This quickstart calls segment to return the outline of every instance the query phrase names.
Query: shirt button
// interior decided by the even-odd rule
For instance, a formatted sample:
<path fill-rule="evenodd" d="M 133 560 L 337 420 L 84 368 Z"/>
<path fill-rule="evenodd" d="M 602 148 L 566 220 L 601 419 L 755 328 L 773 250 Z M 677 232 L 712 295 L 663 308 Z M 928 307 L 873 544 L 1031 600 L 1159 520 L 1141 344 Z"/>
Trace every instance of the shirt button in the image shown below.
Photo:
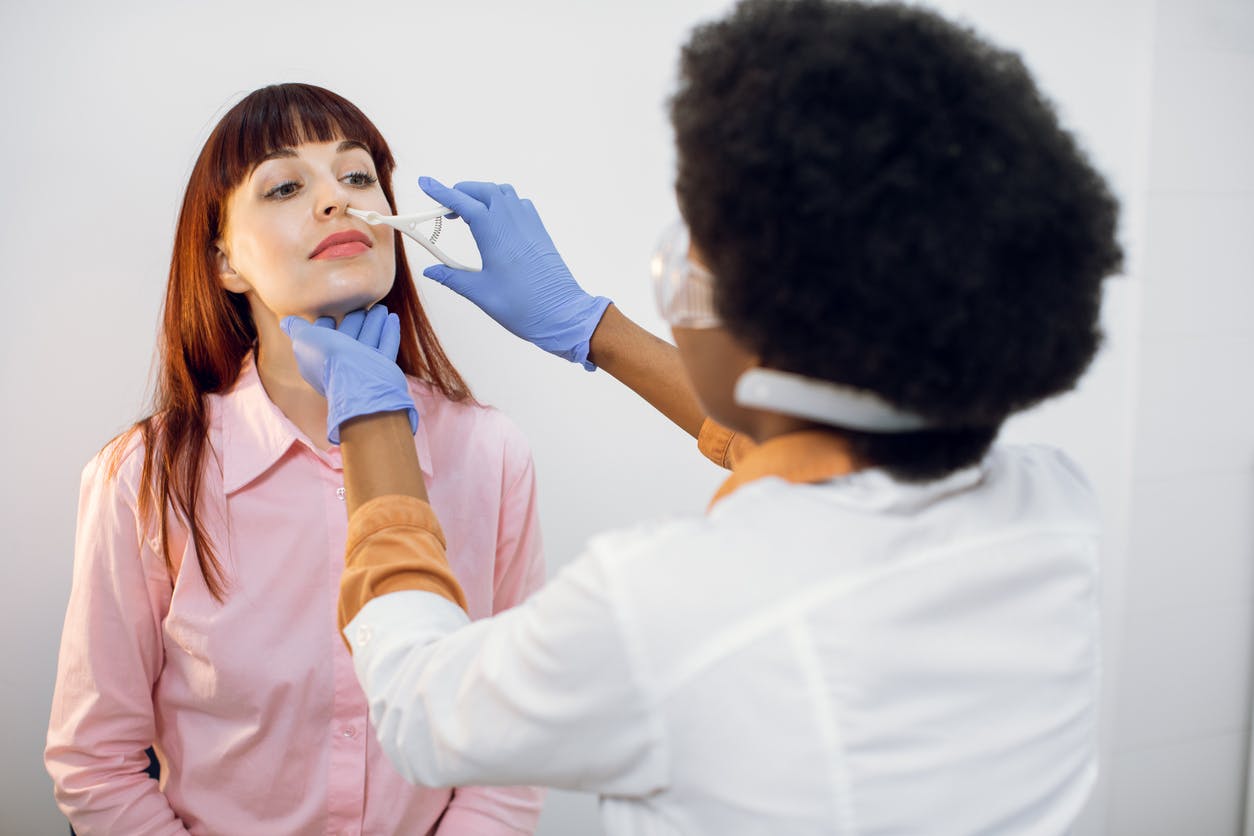
<path fill-rule="evenodd" d="M 356 642 L 358 646 L 363 646 L 369 643 L 369 642 L 372 637 L 372 631 L 370 627 L 366 626 L 362 626 L 358 628 L 356 635 Z"/>
<path fill-rule="evenodd" d="M 341 731 L 341 736 L 347 739 L 351 739 L 356 737 L 357 733 L 355 727 L 350 726 L 345 728 Z"/>
<path fill-rule="evenodd" d="M 337 498 L 341 501 L 345 501 L 346 493 L 345 487 L 341 487 L 337 488 L 336 493 Z"/>

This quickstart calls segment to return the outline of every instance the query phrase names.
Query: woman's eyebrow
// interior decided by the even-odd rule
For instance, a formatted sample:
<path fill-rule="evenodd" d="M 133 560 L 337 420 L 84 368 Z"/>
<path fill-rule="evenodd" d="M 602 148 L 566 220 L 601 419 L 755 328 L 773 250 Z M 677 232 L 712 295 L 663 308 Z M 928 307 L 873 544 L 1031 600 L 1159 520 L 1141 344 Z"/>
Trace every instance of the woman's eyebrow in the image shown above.
<path fill-rule="evenodd" d="M 272 159 L 287 158 L 295 158 L 299 156 L 296 149 L 289 147 L 275 149 L 262 156 L 250 169 L 254 172 L 263 163 Z M 371 150 L 363 143 L 355 140 L 345 140 L 340 142 L 336 149 L 337 154 L 356 149 L 364 150 L 369 155 Z"/>
<path fill-rule="evenodd" d="M 269 152 L 257 160 L 250 166 L 247 176 L 250 179 L 254 176 L 259 168 L 266 162 L 274 159 L 285 158 L 294 158 L 298 156 L 296 152 L 292 147 L 275 149 Z"/>
<path fill-rule="evenodd" d="M 279 158 L 292 158 L 298 156 L 295 149 L 288 147 L 286 148 L 280 148 L 273 150 L 261 157 L 253 167 L 255 168 L 266 161 Z"/>

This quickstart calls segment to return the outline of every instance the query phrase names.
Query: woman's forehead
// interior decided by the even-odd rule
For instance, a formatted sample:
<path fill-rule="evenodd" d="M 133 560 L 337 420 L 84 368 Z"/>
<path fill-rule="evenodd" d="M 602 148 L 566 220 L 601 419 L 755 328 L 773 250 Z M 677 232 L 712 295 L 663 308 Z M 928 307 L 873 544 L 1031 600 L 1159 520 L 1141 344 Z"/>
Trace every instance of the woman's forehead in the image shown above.
<path fill-rule="evenodd" d="M 285 111 L 270 114 L 266 117 L 243 121 L 240 139 L 242 147 L 258 152 L 257 159 L 285 149 L 294 149 L 307 145 L 355 141 L 369 152 L 371 144 L 366 141 L 368 133 L 363 127 L 352 123 L 345 125 L 343 121 L 326 112 L 302 112 L 296 108 L 290 108 Z"/>
<path fill-rule="evenodd" d="M 363 142 L 356 140 L 337 138 L 325 142 L 316 140 L 305 141 L 297 144 L 273 148 L 256 159 L 249 167 L 250 176 L 266 163 L 278 160 L 314 160 L 326 157 L 334 159 L 346 154 L 356 153 L 365 155 L 373 160 L 371 149 Z"/>
<path fill-rule="evenodd" d="M 258 162 L 262 162 L 269 159 L 294 157 L 327 153 L 338 154 L 348 153 L 357 150 L 370 154 L 371 150 L 364 142 L 357 140 L 339 138 L 326 141 L 312 140 L 273 148 L 264 154 Z"/>

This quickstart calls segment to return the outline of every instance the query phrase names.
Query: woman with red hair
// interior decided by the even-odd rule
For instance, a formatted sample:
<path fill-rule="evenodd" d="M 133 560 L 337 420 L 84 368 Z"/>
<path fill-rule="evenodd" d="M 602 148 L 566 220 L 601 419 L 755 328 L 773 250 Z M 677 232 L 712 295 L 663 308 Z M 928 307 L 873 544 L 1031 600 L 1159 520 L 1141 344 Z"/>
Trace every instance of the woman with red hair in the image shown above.
<path fill-rule="evenodd" d="M 444 352 L 422 309 L 398 234 L 348 216 L 348 207 L 394 214 L 393 159 L 384 138 L 359 109 L 338 95 L 311 85 L 285 84 L 258 89 L 234 106 L 212 131 L 191 173 L 177 227 L 160 336 L 159 374 L 153 413 L 104 448 L 83 473 L 72 592 L 65 622 L 46 755 L 58 802 L 79 834 L 530 833 L 538 820 L 541 795 L 532 788 L 425 789 L 407 784 L 378 748 L 335 614 L 347 525 L 338 437 L 327 429 L 327 403 L 300 377 L 281 317 L 331 318 L 360 329 L 380 320 L 344 322 L 346 313 L 381 301 L 400 321 L 399 363 L 422 417 L 413 441 L 446 528 L 451 559 L 475 615 L 486 617 L 522 601 L 543 582 L 533 466 L 525 440 L 503 414 L 476 403 Z M 145 773 L 149 746 L 160 761 L 160 784 Z"/>

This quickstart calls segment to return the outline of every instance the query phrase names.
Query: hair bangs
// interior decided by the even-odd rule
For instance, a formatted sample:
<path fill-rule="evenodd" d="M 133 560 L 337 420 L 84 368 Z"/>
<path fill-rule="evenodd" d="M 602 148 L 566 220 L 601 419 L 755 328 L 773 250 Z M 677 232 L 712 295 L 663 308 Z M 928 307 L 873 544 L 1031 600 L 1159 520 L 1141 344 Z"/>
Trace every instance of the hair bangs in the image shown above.
<path fill-rule="evenodd" d="M 254 91 L 234 106 L 218 125 L 217 132 L 230 140 L 217 143 L 218 158 L 211 165 L 219 200 L 237 187 L 266 156 L 280 149 L 293 148 L 307 142 L 329 142 L 339 139 L 361 142 L 369 151 L 391 204 L 390 178 L 395 164 L 388 145 L 378 130 L 360 109 L 344 98 L 326 89 L 306 84 L 283 84 L 268 86 Z"/>

